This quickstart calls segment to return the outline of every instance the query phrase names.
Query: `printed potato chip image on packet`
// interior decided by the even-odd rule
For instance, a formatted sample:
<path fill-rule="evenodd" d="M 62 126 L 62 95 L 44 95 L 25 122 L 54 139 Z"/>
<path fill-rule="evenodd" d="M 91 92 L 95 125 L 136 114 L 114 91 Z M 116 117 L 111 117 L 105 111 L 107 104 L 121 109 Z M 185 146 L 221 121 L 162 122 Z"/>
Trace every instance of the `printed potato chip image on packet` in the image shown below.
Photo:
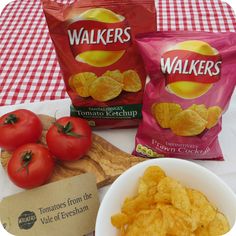
<path fill-rule="evenodd" d="M 135 35 L 137 34 L 156 30 L 156 12 L 154 0 L 148 0 L 144 1 L 138 0 L 99 0 L 95 1 L 89 0 L 76 0 L 71 3 L 63 4 L 58 0 L 41 0 L 50 35 L 53 42 L 65 84 L 67 92 L 70 97 L 72 102 L 71 111 L 71 115 L 82 118 L 87 119 L 92 126 L 103 128 L 133 127 L 138 126 L 142 116 L 141 113 L 143 96 L 146 79 L 146 74 L 143 62 L 135 40 Z"/>
<path fill-rule="evenodd" d="M 176 115 L 182 111 L 182 109 L 180 105 L 179 104 L 171 103 L 154 103 L 152 106 L 152 112 L 154 117 L 158 123 L 162 128 L 170 128 L 170 122 Z"/>
<path fill-rule="evenodd" d="M 177 157 L 189 159 L 200 159 L 223 160 L 223 156 L 218 141 L 218 135 L 221 130 L 222 122 L 222 116 L 228 107 L 236 82 L 236 78 L 234 69 L 236 65 L 236 33 L 183 32 L 160 32 L 141 34 L 137 35 L 137 42 L 145 64 L 146 70 L 150 77 L 150 81 L 146 86 L 144 97 L 143 110 L 143 119 L 138 129 L 136 137 L 134 154 L 143 157 L 154 158 L 157 156 L 151 154 L 156 153 L 160 156 L 173 157 Z M 144 153 L 144 147 L 149 151 Z"/>
<path fill-rule="evenodd" d="M 108 76 L 101 76 L 92 84 L 89 90 L 89 94 L 91 95 L 94 100 L 104 102 L 111 100 L 117 97 L 122 92 L 123 84 L 115 80 Z"/>
<path fill-rule="evenodd" d="M 90 95 L 89 90 L 91 86 L 95 81 L 97 78 L 97 77 L 94 73 L 90 72 L 83 72 L 78 74 L 72 75 L 69 79 L 69 85 L 72 90 L 76 90 L 75 91 L 79 96 L 84 97 L 89 97 Z"/>

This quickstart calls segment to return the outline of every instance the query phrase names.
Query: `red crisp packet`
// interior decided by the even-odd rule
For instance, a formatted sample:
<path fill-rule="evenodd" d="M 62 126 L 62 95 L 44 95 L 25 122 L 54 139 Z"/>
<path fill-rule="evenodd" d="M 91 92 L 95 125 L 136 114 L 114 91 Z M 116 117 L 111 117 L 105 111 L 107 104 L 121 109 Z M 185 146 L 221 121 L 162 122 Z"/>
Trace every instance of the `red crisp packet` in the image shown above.
<path fill-rule="evenodd" d="M 65 83 L 67 91 L 72 101 L 71 115 L 83 118 L 88 120 L 91 126 L 107 128 L 128 127 L 137 126 L 141 118 L 142 101 L 146 77 L 145 69 L 138 51 L 136 43 L 134 41 L 134 36 L 139 33 L 156 30 L 156 12 L 153 0 L 129 0 L 125 1 L 119 0 L 79 0 L 75 1 L 71 4 L 62 4 L 55 1 L 47 0 L 42 0 L 43 7 L 49 29 L 50 35 L 53 41 Z"/>
<path fill-rule="evenodd" d="M 146 87 L 142 115 L 143 113 L 143 120 L 137 132 L 134 154 L 137 155 L 150 158 L 163 156 L 170 157 L 178 157 L 188 159 L 201 159 L 222 160 L 223 156 L 218 141 L 218 135 L 221 130 L 222 114 L 226 111 L 232 94 L 234 90 L 236 79 L 235 73 L 236 63 L 236 33 L 180 32 L 159 32 L 140 35 L 137 40 L 146 68 L 151 80 Z"/>

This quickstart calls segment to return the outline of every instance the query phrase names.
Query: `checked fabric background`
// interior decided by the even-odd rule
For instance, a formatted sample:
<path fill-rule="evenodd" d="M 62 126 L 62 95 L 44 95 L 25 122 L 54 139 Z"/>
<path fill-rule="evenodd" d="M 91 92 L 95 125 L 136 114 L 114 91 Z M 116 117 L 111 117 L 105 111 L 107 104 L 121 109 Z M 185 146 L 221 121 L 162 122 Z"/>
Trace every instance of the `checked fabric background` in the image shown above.
<path fill-rule="evenodd" d="M 67 95 L 57 59 L 48 31 L 41 5 L 40 0 L 16 0 L 5 7 L 0 17 L 0 106 L 17 104 L 27 102 L 31 102 L 67 98 Z M 231 7 L 220 0 L 155 0 L 157 11 L 157 30 L 180 30 L 215 31 L 236 31 L 236 20 L 235 15 Z M 64 3 L 70 1 L 59 1 Z"/>

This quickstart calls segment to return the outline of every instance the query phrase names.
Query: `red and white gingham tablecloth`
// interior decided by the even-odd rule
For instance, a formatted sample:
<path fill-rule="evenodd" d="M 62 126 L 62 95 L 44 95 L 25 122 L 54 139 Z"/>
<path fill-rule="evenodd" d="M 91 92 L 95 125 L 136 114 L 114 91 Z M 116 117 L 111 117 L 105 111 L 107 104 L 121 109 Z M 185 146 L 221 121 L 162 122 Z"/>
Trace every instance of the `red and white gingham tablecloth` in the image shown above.
<path fill-rule="evenodd" d="M 50 38 L 41 5 L 40 0 L 17 0 L 7 5 L 3 11 L 0 18 L 0 106 L 7 105 L 38 101 L 49 100 L 64 98 L 68 96 L 65 90 L 64 84 L 53 46 Z M 157 16 L 157 30 L 182 30 L 215 31 L 236 31 L 236 22 L 235 15 L 232 9 L 229 5 L 218 0 L 156 0 Z"/>

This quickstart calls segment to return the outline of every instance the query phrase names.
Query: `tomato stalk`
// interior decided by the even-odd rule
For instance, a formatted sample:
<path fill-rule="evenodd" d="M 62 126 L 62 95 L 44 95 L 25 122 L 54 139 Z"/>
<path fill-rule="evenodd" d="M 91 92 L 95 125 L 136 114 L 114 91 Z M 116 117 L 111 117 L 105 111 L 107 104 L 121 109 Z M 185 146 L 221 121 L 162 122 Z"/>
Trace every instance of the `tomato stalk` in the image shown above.
<path fill-rule="evenodd" d="M 21 168 L 20 168 L 16 171 L 19 172 L 23 170 L 24 169 L 26 169 L 27 175 L 29 175 L 29 165 L 31 162 L 33 154 L 31 150 L 29 151 L 27 151 L 22 155 L 21 160 Z"/>
<path fill-rule="evenodd" d="M 76 133 L 71 130 L 73 130 L 73 126 L 72 122 L 69 121 L 65 126 L 64 126 L 60 124 L 55 122 L 55 126 L 56 125 L 58 129 L 57 129 L 59 133 L 62 133 L 66 135 L 78 138 L 84 137 L 85 136 Z"/>
<path fill-rule="evenodd" d="M 9 114 L 6 118 L 4 122 L 4 124 L 15 124 L 18 120 L 17 116 L 14 114 Z"/>

